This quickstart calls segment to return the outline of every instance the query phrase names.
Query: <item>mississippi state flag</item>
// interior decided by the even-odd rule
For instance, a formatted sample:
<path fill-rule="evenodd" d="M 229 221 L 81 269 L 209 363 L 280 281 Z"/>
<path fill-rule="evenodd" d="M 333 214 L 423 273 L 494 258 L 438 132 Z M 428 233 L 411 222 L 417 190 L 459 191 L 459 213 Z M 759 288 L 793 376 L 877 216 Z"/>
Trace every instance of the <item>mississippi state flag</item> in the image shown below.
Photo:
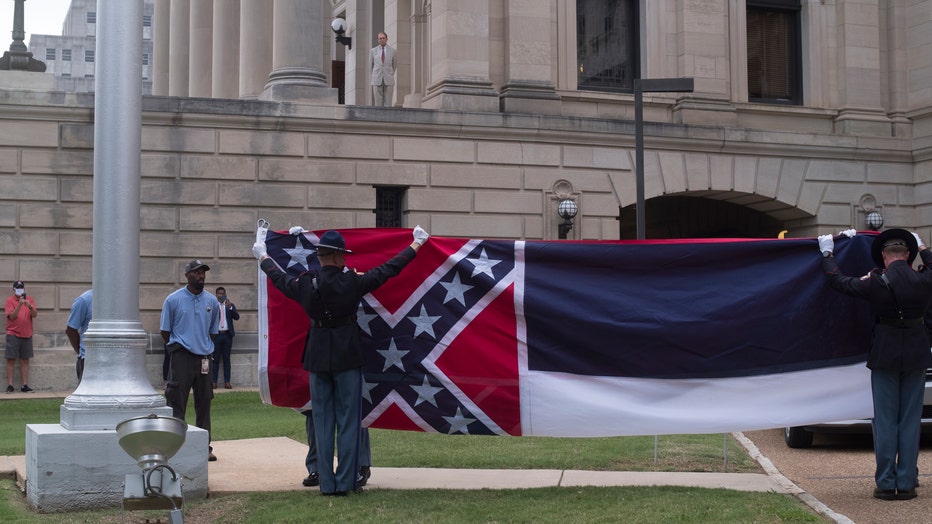
<path fill-rule="evenodd" d="M 828 289 L 815 239 L 698 239 L 635 241 L 514 241 L 431 237 L 403 272 L 363 299 L 357 312 L 367 354 L 362 397 L 362 422 L 368 427 L 461 434 L 520 435 L 575 437 L 730 432 L 871 417 L 870 375 L 865 366 L 872 322 L 867 304 Z M 304 407 L 309 401 L 308 375 L 300 365 L 309 322 L 302 309 L 278 291 L 259 270 L 260 390 L 264 402 L 283 407 Z M 377 266 L 409 245 L 413 237 L 408 229 L 341 229 L 351 253 L 346 264 L 360 272 Z M 285 270 L 295 275 L 320 268 L 314 248 L 322 231 L 294 235 L 269 231 L 266 238 L 268 254 Z M 869 251 L 872 234 L 836 239 L 836 256 L 845 274 L 864 275 L 872 266 Z"/>

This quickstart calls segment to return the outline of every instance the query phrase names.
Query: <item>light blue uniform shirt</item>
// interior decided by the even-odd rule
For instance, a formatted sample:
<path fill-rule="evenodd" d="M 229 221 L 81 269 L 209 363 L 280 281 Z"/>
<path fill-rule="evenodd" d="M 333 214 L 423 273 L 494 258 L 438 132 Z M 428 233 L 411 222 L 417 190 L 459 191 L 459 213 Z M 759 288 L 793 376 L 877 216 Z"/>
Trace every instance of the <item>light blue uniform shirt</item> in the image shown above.
<path fill-rule="evenodd" d="M 78 331 L 79 335 L 79 354 L 80 358 L 85 358 L 84 334 L 87 330 L 92 317 L 92 290 L 87 290 L 75 299 L 72 305 L 67 322 L 67 326 Z"/>
<path fill-rule="evenodd" d="M 219 305 L 215 296 L 206 290 L 197 295 L 190 292 L 186 286 L 169 294 L 164 301 L 160 321 L 160 330 L 170 332 L 169 344 L 178 343 L 197 355 L 207 356 L 213 353 L 214 347 L 210 334 L 216 335 L 219 331 Z"/>

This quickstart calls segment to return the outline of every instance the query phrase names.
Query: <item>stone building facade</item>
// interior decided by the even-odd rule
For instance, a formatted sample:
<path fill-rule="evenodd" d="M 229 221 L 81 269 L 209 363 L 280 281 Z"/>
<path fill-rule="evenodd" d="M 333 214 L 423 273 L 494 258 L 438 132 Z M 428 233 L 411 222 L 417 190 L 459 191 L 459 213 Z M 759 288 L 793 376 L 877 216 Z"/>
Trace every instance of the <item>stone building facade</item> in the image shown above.
<path fill-rule="evenodd" d="M 383 202 L 403 228 L 420 224 L 434 235 L 555 240 L 558 230 L 557 202 L 570 197 L 579 207 L 569 239 L 634 238 L 635 144 L 633 78 L 694 78 L 692 93 L 644 93 L 647 238 L 719 236 L 758 237 L 808 237 L 852 227 L 865 230 L 865 213 L 878 210 L 889 227 L 907 227 L 932 241 L 932 1 L 880 0 L 661 0 L 653 1 L 521 0 L 154 0 L 153 95 L 143 98 L 140 319 L 152 336 L 153 382 L 158 383 L 158 317 L 163 297 L 183 283 L 183 263 L 197 256 L 212 266 L 206 286 L 224 285 L 241 312 L 234 361 L 243 385 L 255 379 L 256 269 L 250 251 L 257 218 L 269 218 L 274 229 L 373 227 L 380 224 Z M 70 353 L 63 332 L 71 300 L 90 285 L 93 151 L 93 97 L 4 86 L 0 98 L 0 282 L 24 279 L 39 305 L 37 344 L 48 355 Z M 393 108 L 370 107 L 367 60 L 377 32 L 384 29 L 400 55 Z M 335 42 L 330 20 L 344 17 L 353 48 Z M 36 377 L 33 387 L 60 387 Z"/>

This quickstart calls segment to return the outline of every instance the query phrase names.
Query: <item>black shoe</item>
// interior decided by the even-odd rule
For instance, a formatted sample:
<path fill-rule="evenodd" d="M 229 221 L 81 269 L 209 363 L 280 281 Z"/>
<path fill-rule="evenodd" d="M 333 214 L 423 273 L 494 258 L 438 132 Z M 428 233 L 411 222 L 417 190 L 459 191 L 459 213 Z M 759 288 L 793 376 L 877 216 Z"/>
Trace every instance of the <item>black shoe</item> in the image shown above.
<path fill-rule="evenodd" d="M 357 477 L 357 486 L 360 487 L 366 486 L 367 482 L 371 475 L 370 466 L 362 466 L 359 470 Z"/>
<path fill-rule="evenodd" d="M 312 472 L 308 477 L 304 478 L 302 482 L 303 486 L 308 487 L 319 486 L 319 472 Z"/>
<path fill-rule="evenodd" d="M 896 490 L 892 489 L 887 490 L 878 488 L 876 488 L 873 493 L 873 496 L 878 499 L 885 500 L 895 500 L 897 497 Z"/>
<path fill-rule="evenodd" d="M 896 494 L 896 500 L 908 500 L 913 499 L 917 497 L 917 493 L 915 489 L 910 489 L 908 490 L 898 490 Z"/>
<path fill-rule="evenodd" d="M 216 456 L 211 452 L 213 451 L 209 451 L 208 457 L 208 461 L 211 462 L 216 461 L 218 460 Z"/>
<path fill-rule="evenodd" d="M 6 393 L 13 393 L 15 390 L 13 386 L 12 385 L 8 385 L 8 386 L 6 389 Z"/>
<path fill-rule="evenodd" d="M 27 385 L 24 384 L 21 388 L 21 392 L 26 393 L 30 393 L 34 391 L 34 390 Z"/>

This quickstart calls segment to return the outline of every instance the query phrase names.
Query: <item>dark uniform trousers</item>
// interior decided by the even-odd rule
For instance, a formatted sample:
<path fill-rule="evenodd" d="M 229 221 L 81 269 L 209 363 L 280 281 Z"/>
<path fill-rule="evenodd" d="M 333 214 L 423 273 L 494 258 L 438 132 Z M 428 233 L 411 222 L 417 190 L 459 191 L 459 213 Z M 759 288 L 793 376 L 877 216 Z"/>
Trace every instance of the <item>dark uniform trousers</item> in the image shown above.
<path fill-rule="evenodd" d="M 209 371 L 209 356 L 208 360 L 208 373 L 202 373 L 202 362 L 203 356 L 196 355 L 184 349 L 177 349 L 170 354 L 169 373 L 165 393 L 167 403 L 173 410 L 174 417 L 184 420 L 189 394 L 193 387 L 196 418 L 195 425 L 210 433 L 210 412 L 213 393 L 211 378 Z"/>

